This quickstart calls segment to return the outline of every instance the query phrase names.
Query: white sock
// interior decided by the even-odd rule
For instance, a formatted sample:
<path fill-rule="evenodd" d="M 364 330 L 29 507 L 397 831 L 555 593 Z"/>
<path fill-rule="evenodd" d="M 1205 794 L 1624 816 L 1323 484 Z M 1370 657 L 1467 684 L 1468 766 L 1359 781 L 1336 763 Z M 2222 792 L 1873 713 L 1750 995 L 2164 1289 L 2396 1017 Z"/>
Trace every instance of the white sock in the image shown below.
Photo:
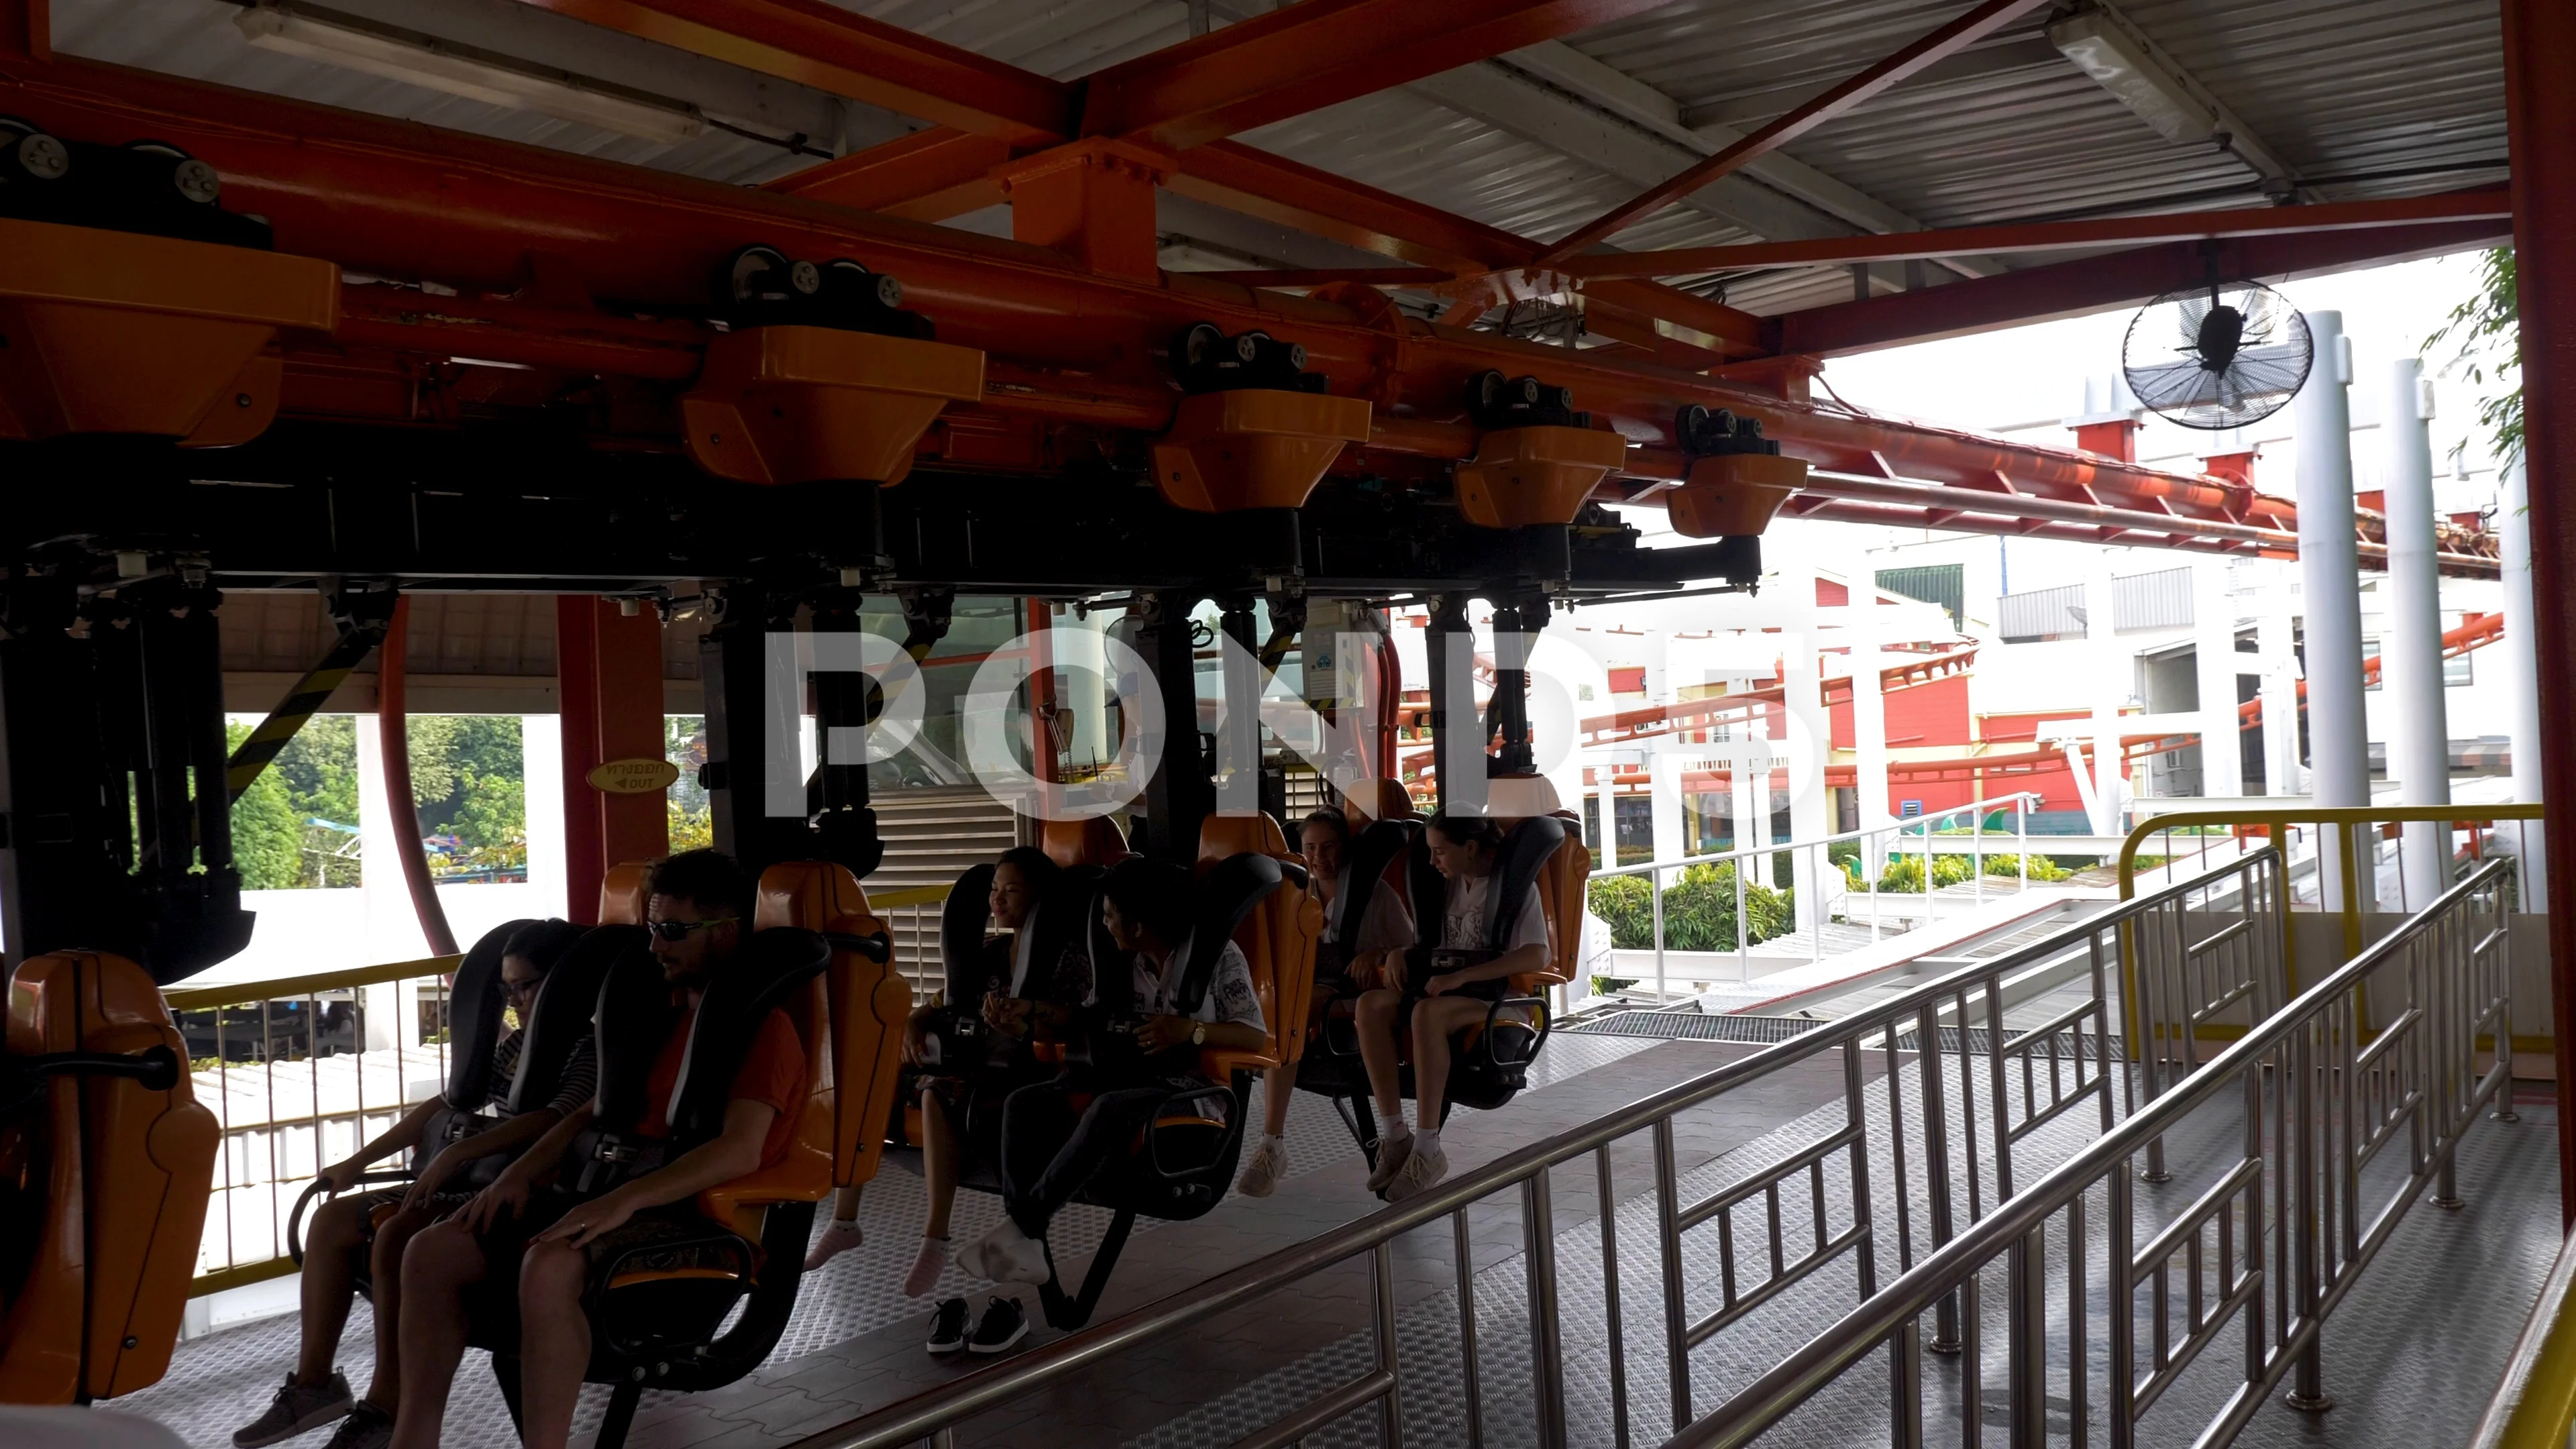
<path fill-rule="evenodd" d="M 1265 1133 L 1263 1139 L 1263 1145 L 1284 1153 L 1285 1144 L 1283 1135 Z"/>
<path fill-rule="evenodd" d="M 1438 1129 L 1421 1129 L 1415 1133 L 1415 1155 L 1427 1158 L 1436 1155 L 1440 1152 L 1440 1141 Z"/>
<path fill-rule="evenodd" d="M 1381 1140 L 1389 1142 L 1400 1141 L 1413 1135 L 1412 1128 L 1403 1120 L 1400 1110 L 1382 1115 Z"/>
<path fill-rule="evenodd" d="M 831 1220 L 830 1227 L 834 1230 L 845 1230 L 856 1231 L 858 1228 L 857 1219 L 836 1217 Z"/>

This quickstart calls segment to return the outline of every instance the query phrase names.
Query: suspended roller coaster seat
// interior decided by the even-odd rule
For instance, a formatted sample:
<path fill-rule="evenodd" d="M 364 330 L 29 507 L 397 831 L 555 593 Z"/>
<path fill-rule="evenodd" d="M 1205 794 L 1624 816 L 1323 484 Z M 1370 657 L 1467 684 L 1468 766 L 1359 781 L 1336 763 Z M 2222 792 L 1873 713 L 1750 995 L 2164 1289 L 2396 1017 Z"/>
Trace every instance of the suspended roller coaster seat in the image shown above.
<path fill-rule="evenodd" d="M 220 1132 L 214 1115 L 195 1100 L 185 1045 L 151 976 L 135 962 L 99 952 L 57 952 L 22 963 L 10 980 L 5 1042 L 6 1114 L 0 1121 L 0 1305 L 0 1403 L 60 1404 L 132 1393 L 162 1378 L 176 1341 L 199 1247 Z"/>
<path fill-rule="evenodd" d="M 1183 1222 L 1203 1215 L 1221 1201 L 1238 1165 L 1252 1074 L 1286 1059 L 1297 1028 L 1281 1014 L 1292 1007 L 1301 1013 L 1321 918 L 1275 819 L 1260 817 L 1213 817 L 1203 825 L 1198 858 L 1196 911 L 1176 1007 L 1194 1012 L 1212 987 L 1216 964 L 1229 940 L 1243 951 L 1269 1038 L 1257 1051 L 1202 1049 L 1195 1070 L 1205 1085 L 1175 1083 L 1154 1117 L 1139 1132 L 1126 1158 L 1106 1166 L 1073 1199 L 1109 1209 L 1114 1217 L 1075 1294 L 1053 1278 L 1040 1287 L 1041 1306 L 1050 1325 L 1071 1331 L 1089 1321 L 1138 1215 Z M 1086 915 L 1100 1006 L 1110 1016 L 1122 1015 L 1131 1003 L 1132 958 L 1111 943 L 1098 920 L 1096 893 Z"/>
<path fill-rule="evenodd" d="M 582 935 L 542 977 L 526 1011 L 523 1041 L 510 1085 L 497 1097 L 492 1094 L 491 1063 L 508 1030 L 504 1017 L 503 954 L 510 938 L 531 920 L 513 920 L 489 930 L 466 953 L 450 983 L 449 1068 L 441 1094 L 442 1108 L 428 1120 L 407 1164 L 400 1171 L 364 1174 L 354 1186 L 373 1187 L 411 1181 L 447 1145 L 513 1116 L 548 1104 L 576 1048 L 593 1034 L 595 1008 L 608 972 L 621 956 L 646 952 L 647 935 L 635 925 L 602 925 Z M 289 1218 L 289 1254 L 301 1265 L 304 1255 L 303 1226 L 308 1210 L 325 1186 L 317 1181 L 300 1196 Z M 457 1191 L 478 1187 L 496 1178 L 509 1159 L 496 1155 L 476 1160 L 468 1175 L 455 1181 Z M 372 1297 L 372 1256 L 362 1240 L 352 1264 L 356 1290 Z M 365 1226 L 368 1237 L 400 1209 L 393 1203 L 378 1206 Z"/>
<path fill-rule="evenodd" d="M 704 1235 L 653 1243 L 650 1255 L 686 1254 L 676 1266 L 635 1256 L 599 1263 L 584 1296 L 594 1335 L 588 1380 L 617 1385 L 596 1444 L 611 1449 L 621 1442 L 643 1387 L 696 1393 L 738 1380 L 769 1356 L 793 1311 L 815 1206 L 839 1184 L 865 1182 L 877 1165 L 883 1144 L 864 1124 L 883 1121 L 890 1099 L 909 989 L 892 967 L 890 938 L 847 869 L 821 862 L 791 862 L 769 868 L 759 885 L 752 932 L 734 961 L 708 983 L 693 1023 L 661 1140 L 603 1131 L 587 1134 L 575 1148 L 585 1194 L 644 1173 L 720 1133 L 735 1075 L 771 1009 L 784 1011 L 806 1053 L 804 1104 L 782 1158 L 694 1198 Z M 624 1122 L 637 1118 L 670 1016 L 669 992 L 648 949 L 621 956 L 603 984 L 597 1009 L 601 1120 Z M 486 1304 L 476 1339 L 495 1347 L 495 1372 L 515 1404 L 517 1368 L 512 1337 Z"/>
<path fill-rule="evenodd" d="M 603 925 L 643 926 L 645 913 L 655 863 L 650 861 L 628 861 L 611 866 L 603 875 L 598 920 Z"/>
<path fill-rule="evenodd" d="M 335 330 L 339 318 L 340 274 L 331 262 L 240 247 L 47 222 L 0 218 L 0 251 L 11 263 L 0 275 L 0 335 L 12 340 L 0 353 L 0 440 L 34 440 L 67 434 L 132 434 L 176 439 L 183 446 L 232 446 L 263 433 L 277 412 L 284 367 L 273 346 L 284 336 L 323 338 Z"/>
<path fill-rule="evenodd" d="M 1343 808 L 1351 833 L 1346 862 L 1348 883 L 1332 908 L 1337 942 L 1358 940 L 1362 924 L 1379 892 L 1391 892 L 1411 913 L 1416 900 L 1437 900 L 1442 885 L 1419 841 L 1423 827 L 1409 792 L 1399 780 L 1372 778 L 1354 782 L 1344 793 Z M 1320 1020 L 1310 1011 L 1298 1023 L 1304 1039 L 1298 1059 L 1297 1087 L 1332 1097 L 1348 1119 L 1354 1101 L 1365 1107 L 1369 1088 L 1359 1050 L 1353 1013 L 1357 997 L 1356 982 L 1328 1004 Z"/>
<path fill-rule="evenodd" d="M 1693 458 L 1681 484 L 1663 495 L 1675 532 L 1690 538 L 1712 538 L 1760 535 L 1789 498 L 1806 485 L 1809 466 L 1804 459 L 1768 453 L 1738 453 Z"/>

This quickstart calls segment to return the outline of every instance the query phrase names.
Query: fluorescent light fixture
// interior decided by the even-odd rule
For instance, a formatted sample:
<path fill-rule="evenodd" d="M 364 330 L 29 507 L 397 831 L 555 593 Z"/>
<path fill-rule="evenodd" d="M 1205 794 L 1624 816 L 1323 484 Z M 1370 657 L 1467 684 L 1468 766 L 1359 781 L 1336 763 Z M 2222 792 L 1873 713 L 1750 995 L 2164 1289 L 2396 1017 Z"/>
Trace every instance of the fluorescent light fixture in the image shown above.
<path fill-rule="evenodd" d="M 2187 144 L 2209 140 L 2219 127 L 2215 111 L 2191 92 L 2190 88 L 2159 59 L 2144 40 L 2104 12 L 2093 9 L 2057 21 L 2046 27 L 2047 40 L 2170 143 Z"/>
<path fill-rule="evenodd" d="M 531 112 L 664 143 L 684 142 L 705 132 L 705 119 L 692 105 L 360 17 L 307 5 L 262 3 L 242 9 L 235 22 L 250 43 L 264 49 L 318 61 L 505 108 Z"/>

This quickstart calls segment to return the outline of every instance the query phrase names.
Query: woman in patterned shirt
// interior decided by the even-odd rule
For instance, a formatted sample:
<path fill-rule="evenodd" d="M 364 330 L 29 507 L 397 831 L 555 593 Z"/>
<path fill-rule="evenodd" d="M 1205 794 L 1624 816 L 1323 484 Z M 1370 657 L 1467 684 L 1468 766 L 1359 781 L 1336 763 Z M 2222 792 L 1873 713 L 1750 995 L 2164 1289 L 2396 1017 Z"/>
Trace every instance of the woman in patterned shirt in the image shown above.
<path fill-rule="evenodd" d="M 414 1234 L 473 1196 L 461 1178 L 474 1164 L 522 1149 L 564 1118 L 591 1112 L 598 1077 L 591 1038 L 582 1035 L 543 1106 L 497 1120 L 443 1148 L 404 1186 L 332 1198 L 314 1214 L 303 1272 L 300 1360 L 263 1415 L 234 1435 L 236 1449 L 260 1449 L 334 1420 L 343 1420 L 328 1449 L 377 1449 L 390 1440 L 399 1384 L 395 1337 L 401 1253 Z M 529 923 L 511 936 L 504 949 L 501 977 L 506 1000 L 520 1023 L 494 1050 L 488 1091 L 495 1105 L 508 1101 L 525 1045 L 525 1019 L 543 976 L 585 933 L 586 928 L 558 919 Z M 351 1308 L 359 1254 L 367 1254 L 373 1269 L 371 1293 L 377 1349 L 373 1378 L 364 1397 L 354 1400 L 333 1359 Z M 446 1105 L 435 1094 L 351 1156 L 322 1170 L 318 1177 L 336 1193 L 346 1193 L 371 1163 L 418 1146 L 429 1119 Z"/>

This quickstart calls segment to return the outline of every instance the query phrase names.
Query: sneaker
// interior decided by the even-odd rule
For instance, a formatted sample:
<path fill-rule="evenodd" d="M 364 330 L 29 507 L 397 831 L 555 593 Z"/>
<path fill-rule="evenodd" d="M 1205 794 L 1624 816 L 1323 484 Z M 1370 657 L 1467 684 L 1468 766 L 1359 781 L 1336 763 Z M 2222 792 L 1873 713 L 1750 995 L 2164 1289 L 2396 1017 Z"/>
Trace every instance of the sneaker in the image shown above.
<path fill-rule="evenodd" d="M 395 1429 L 392 1414 L 361 1398 L 354 1406 L 327 1444 L 325 1449 L 388 1449 Z"/>
<path fill-rule="evenodd" d="M 1265 1198 L 1271 1195 L 1286 1172 L 1287 1162 L 1283 1144 L 1276 1139 L 1265 1136 L 1236 1182 L 1236 1191 L 1248 1197 Z"/>
<path fill-rule="evenodd" d="M 840 1254 L 861 1246 L 864 1240 L 863 1233 L 857 1222 L 830 1221 L 805 1258 L 802 1267 L 803 1272 L 813 1272 Z"/>
<path fill-rule="evenodd" d="M 1408 1152 L 1402 1165 L 1387 1184 L 1384 1195 L 1389 1203 L 1399 1202 L 1434 1185 L 1447 1174 L 1448 1166 L 1444 1149 L 1436 1146 L 1425 1152 Z"/>
<path fill-rule="evenodd" d="M 233 1436 L 235 1449 L 261 1449 L 334 1421 L 352 1412 L 353 1396 L 345 1378 L 335 1370 L 322 1385 L 299 1385 L 291 1372 L 265 1412 Z"/>
<path fill-rule="evenodd" d="M 956 1265 L 975 1277 L 998 1283 L 1044 1284 L 1052 1278 L 1043 1242 L 1025 1235 L 1016 1224 L 1006 1222 L 964 1248 L 956 1255 Z"/>
<path fill-rule="evenodd" d="M 1367 1190 L 1374 1194 L 1382 1194 L 1410 1158 L 1413 1146 L 1413 1137 L 1409 1134 L 1399 1137 L 1382 1136 L 1378 1143 L 1376 1163 L 1367 1181 Z"/>
<path fill-rule="evenodd" d="M 949 1298 L 940 1301 L 936 1307 L 926 1348 L 932 1354 L 953 1353 L 966 1345 L 969 1306 L 965 1298 Z"/>
<path fill-rule="evenodd" d="M 1027 1335 L 1029 1327 L 1024 1311 L 1016 1299 L 1006 1296 L 995 1296 L 989 1303 L 968 1345 L 970 1352 L 980 1355 L 1005 1354 Z"/>

